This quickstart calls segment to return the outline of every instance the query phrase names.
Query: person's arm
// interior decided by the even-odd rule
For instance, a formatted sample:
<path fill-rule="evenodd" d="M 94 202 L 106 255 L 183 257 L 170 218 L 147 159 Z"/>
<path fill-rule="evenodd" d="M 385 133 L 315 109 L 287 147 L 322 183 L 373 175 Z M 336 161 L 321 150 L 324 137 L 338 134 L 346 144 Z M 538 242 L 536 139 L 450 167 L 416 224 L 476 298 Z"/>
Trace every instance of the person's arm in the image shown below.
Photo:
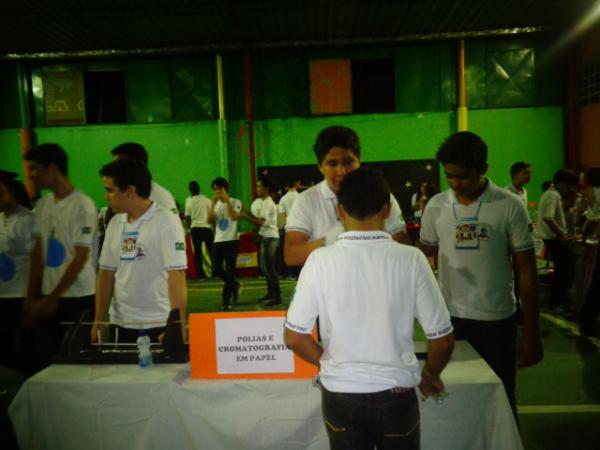
<path fill-rule="evenodd" d="M 324 245 L 323 239 L 319 239 L 309 242 L 310 237 L 304 233 L 297 231 L 286 231 L 284 246 L 284 259 L 286 264 L 290 266 L 296 266 L 303 265 L 306 260 L 312 251 Z"/>
<path fill-rule="evenodd" d="M 59 300 L 64 292 L 75 282 L 81 271 L 84 267 L 90 253 L 90 247 L 74 246 L 74 256 L 57 284 L 52 292 L 38 301 L 34 302 L 29 311 L 33 318 L 49 317 L 56 313 L 59 304 Z"/>
<path fill-rule="evenodd" d="M 408 245 L 412 245 L 412 243 L 409 238 L 407 233 L 406 230 L 403 230 L 393 234 L 392 237 L 393 240 L 399 243 Z"/>
<path fill-rule="evenodd" d="M 295 354 L 305 361 L 318 367 L 320 364 L 320 358 L 323 352 L 322 347 L 316 342 L 311 334 L 300 333 L 293 331 L 286 327 L 284 330 L 284 339 L 286 346 L 292 350 Z"/>
<path fill-rule="evenodd" d="M 556 236 L 559 240 L 567 241 L 571 239 L 569 235 L 559 226 L 553 218 L 543 218 L 544 222 Z"/>
<path fill-rule="evenodd" d="M 186 317 L 187 293 L 186 282 L 186 270 L 171 270 L 167 271 L 168 279 L 168 289 L 170 305 L 171 309 L 178 309 L 180 314 L 181 330 L 184 342 L 186 339 L 185 325 Z"/>
<path fill-rule="evenodd" d="M 108 309 L 111 301 L 114 288 L 115 271 L 103 269 L 99 269 L 96 282 L 95 303 L 95 310 L 94 323 L 90 331 L 90 339 L 92 343 L 98 342 L 98 332 L 103 333 L 105 325 L 98 322 L 105 322 L 106 320 Z"/>
<path fill-rule="evenodd" d="M 44 266 L 42 259 L 42 242 L 40 237 L 36 237 L 35 242 L 30 257 L 30 261 L 28 273 L 27 296 L 27 301 L 35 300 L 40 297 Z"/>
<path fill-rule="evenodd" d="M 229 217 L 232 220 L 237 220 L 239 219 L 241 215 L 240 211 L 238 211 L 233 207 L 231 199 L 226 193 L 223 199 L 223 200 L 226 206 Z M 243 206 L 244 205 L 240 204 L 240 210 Z"/>
<path fill-rule="evenodd" d="M 436 339 L 429 339 L 428 344 L 427 359 L 421 374 L 421 380 L 419 387 L 421 392 L 424 397 L 434 396 L 438 395 L 444 391 L 444 385 L 440 375 L 450 359 L 454 346 L 454 335 L 452 333 Z"/>
<path fill-rule="evenodd" d="M 525 251 L 512 252 L 513 264 L 518 275 L 517 279 L 519 283 L 519 290 L 523 315 L 523 331 L 518 348 L 519 352 L 518 361 L 520 367 L 525 367 L 535 365 L 543 359 L 543 348 L 540 336 L 539 327 L 538 292 L 537 291 L 537 276 L 535 258 L 535 251 L 533 249 Z"/>
<path fill-rule="evenodd" d="M 211 204 L 207 214 L 207 222 L 210 224 L 214 224 L 215 220 L 215 211 L 214 213 L 216 202 L 219 200 L 215 197 L 213 197 L 211 201 Z"/>

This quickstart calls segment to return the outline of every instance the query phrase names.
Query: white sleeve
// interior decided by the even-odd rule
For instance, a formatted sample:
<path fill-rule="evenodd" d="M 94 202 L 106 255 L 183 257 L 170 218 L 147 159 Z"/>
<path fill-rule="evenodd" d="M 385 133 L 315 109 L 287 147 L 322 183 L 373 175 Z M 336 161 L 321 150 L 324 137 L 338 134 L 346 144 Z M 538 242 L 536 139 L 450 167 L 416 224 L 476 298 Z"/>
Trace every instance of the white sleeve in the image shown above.
<path fill-rule="evenodd" d="M 285 323 L 285 327 L 293 331 L 304 334 L 311 334 L 318 315 L 318 284 L 319 278 L 317 272 L 315 261 L 315 252 L 312 252 L 303 267 L 295 290 L 294 295 L 289 307 Z"/>
<path fill-rule="evenodd" d="M 73 227 L 73 234 L 72 239 L 74 246 L 87 247 L 92 247 L 98 226 L 97 211 L 95 206 L 92 201 L 86 198 L 82 204 L 76 215 Z"/>
<path fill-rule="evenodd" d="M 392 235 L 405 230 L 405 224 L 400 207 L 397 201 L 393 195 L 390 195 L 391 208 L 389 217 L 386 219 L 385 226 L 385 231 Z"/>
<path fill-rule="evenodd" d="M 414 272 L 413 278 L 416 292 L 415 315 L 425 334 L 428 339 L 436 339 L 444 336 L 452 332 L 453 328 L 450 320 L 450 316 L 444 301 L 441 291 L 424 254 L 420 252 L 416 252 L 413 268 Z"/>
<path fill-rule="evenodd" d="M 105 237 L 99 260 L 99 268 L 101 269 L 115 271 L 120 267 L 120 253 L 122 233 L 122 223 L 119 216 L 114 216 L 109 223 L 105 233 Z"/>
<path fill-rule="evenodd" d="M 174 217 L 168 217 L 169 221 L 161 229 L 161 233 L 157 237 L 161 251 L 161 255 L 163 266 L 167 271 L 174 270 L 181 270 L 187 268 L 187 259 L 185 239 L 182 227 Z"/>
<path fill-rule="evenodd" d="M 191 216 L 190 203 L 191 205 L 191 197 L 189 197 L 185 199 L 184 214 L 186 216 Z"/>
<path fill-rule="evenodd" d="M 508 220 L 509 243 L 511 251 L 523 251 L 532 249 L 535 247 L 535 243 L 533 233 L 533 229 L 529 215 L 525 207 L 520 198 L 519 198 L 517 203 L 513 204 L 509 211 Z"/>
<path fill-rule="evenodd" d="M 540 202 L 539 209 L 539 220 L 550 219 L 554 220 L 556 211 L 559 206 L 558 198 L 550 193 L 544 195 Z"/>
<path fill-rule="evenodd" d="M 430 200 L 427 204 L 421 218 L 420 239 L 419 239 L 423 244 L 431 246 L 437 246 L 439 241 L 439 237 L 435 228 L 435 218 L 440 212 L 441 208 L 435 200 Z"/>
<path fill-rule="evenodd" d="M 310 236 L 312 235 L 313 227 L 313 214 L 310 209 L 308 199 L 308 198 L 303 192 L 296 200 L 293 207 L 288 215 L 285 227 L 286 231 L 298 231 Z"/>

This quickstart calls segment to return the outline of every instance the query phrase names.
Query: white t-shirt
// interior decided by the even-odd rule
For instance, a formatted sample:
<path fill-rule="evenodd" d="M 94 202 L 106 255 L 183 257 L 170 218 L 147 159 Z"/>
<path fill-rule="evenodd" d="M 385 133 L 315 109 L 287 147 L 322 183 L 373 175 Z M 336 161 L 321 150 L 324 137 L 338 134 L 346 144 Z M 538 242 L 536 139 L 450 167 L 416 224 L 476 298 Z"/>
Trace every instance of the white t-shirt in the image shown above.
<path fill-rule="evenodd" d="M 211 206 L 211 201 L 205 195 L 200 194 L 194 196 L 188 197 L 185 202 L 185 216 L 191 217 L 191 228 L 211 228 L 207 221 L 207 217 Z"/>
<path fill-rule="evenodd" d="M 567 231 L 565 215 L 563 209 L 560 193 L 552 186 L 542 194 L 538 207 L 538 234 L 543 239 L 556 239 L 556 235 L 545 222 L 544 219 L 554 219 L 555 223 L 564 234 Z"/>
<path fill-rule="evenodd" d="M 506 189 L 518 196 L 521 199 L 527 209 L 528 203 L 528 197 L 527 190 L 523 187 L 521 192 L 518 188 L 517 188 L 511 183 L 510 185 L 506 186 Z"/>
<path fill-rule="evenodd" d="M 429 339 L 442 337 L 453 331 L 449 315 L 432 272 L 424 255 L 416 248 L 395 243 L 389 234 L 381 231 L 344 232 L 333 245 L 316 249 L 309 256 L 302 270 L 284 326 L 298 333 L 311 333 L 318 315 L 323 349 L 320 364 L 321 381 L 326 389 L 335 392 L 359 393 L 376 392 L 396 387 L 414 387 L 420 382 L 420 371 L 413 344 L 413 324 L 416 317 Z"/>
<path fill-rule="evenodd" d="M 52 191 L 44 196 L 37 202 L 35 210 L 35 228 L 34 235 L 42 240 L 42 260 L 44 264 L 42 286 L 42 294 L 47 295 L 51 293 L 64 274 L 67 267 L 74 257 L 76 246 L 90 248 L 90 253 L 85 264 L 74 283 L 61 295 L 65 297 L 80 297 L 94 294 L 96 276 L 95 263 L 97 256 L 98 237 L 97 232 L 98 226 L 97 211 L 94 203 L 87 195 L 75 189 L 70 195 L 56 202 Z"/>
<path fill-rule="evenodd" d="M 33 236 L 34 228 L 34 212 L 20 205 L 7 217 L 4 212 L 0 212 L 0 298 L 25 298 L 27 289 L 27 281 L 30 255 L 34 242 Z"/>
<path fill-rule="evenodd" d="M 260 226 L 259 232 L 260 236 L 267 238 L 279 238 L 277 223 L 277 217 L 278 213 L 277 206 L 274 202 L 271 197 L 267 196 L 265 199 L 259 198 L 255 199 L 251 206 L 251 211 L 254 216 L 266 221 Z"/>
<path fill-rule="evenodd" d="M 452 189 L 435 195 L 426 206 L 421 222 L 420 241 L 426 245 L 438 247 L 438 281 L 452 317 L 486 321 L 499 320 L 509 317 L 515 310 L 515 300 L 513 288 L 513 271 L 510 253 L 534 249 L 534 240 L 529 216 L 521 200 L 505 189 L 498 187 L 488 180 L 487 188 L 476 201 L 467 206 L 458 202 Z"/>
<path fill-rule="evenodd" d="M 178 212 L 175 200 L 172 194 L 166 189 L 154 181 L 152 181 L 151 186 L 150 199 L 155 202 L 159 205 L 171 211 L 178 216 Z"/>
<path fill-rule="evenodd" d="M 289 191 L 282 196 L 279 202 L 279 206 L 280 206 L 282 211 L 288 216 L 290 215 L 293 205 L 297 199 L 300 195 L 300 193 L 296 191 Z"/>
<path fill-rule="evenodd" d="M 215 205 L 214 210 L 215 236 L 214 243 L 230 241 L 238 239 L 237 232 L 238 221 L 230 219 L 227 207 L 224 202 L 219 200 Z M 241 210 L 242 204 L 240 200 L 230 197 L 229 200 L 234 211 L 239 213 Z"/>
<path fill-rule="evenodd" d="M 162 323 L 139 325 L 125 325 L 129 328 L 138 328 L 143 329 L 164 326 L 171 308 L 168 293 L 168 271 L 187 269 L 187 263 L 184 234 L 179 219 L 166 209 L 154 203 L 135 223 L 127 223 L 127 214 L 122 213 L 115 216 L 108 226 L 100 260 L 100 269 L 116 271 L 113 298 L 110 309 L 110 318 L 112 322 L 119 323 L 137 321 L 156 321 Z"/>
<path fill-rule="evenodd" d="M 600 220 L 600 186 L 595 186 L 597 187 L 592 187 L 593 196 L 594 200 L 594 204 L 588 207 L 585 214 L 587 219 L 596 221 Z"/>
<path fill-rule="evenodd" d="M 344 231 L 341 223 L 338 219 L 336 209 L 338 200 L 336 195 L 328 186 L 325 180 L 301 193 L 295 202 L 286 223 L 285 231 L 299 231 L 309 236 L 309 241 L 321 239 L 335 227 L 338 235 Z M 404 230 L 405 226 L 400 208 L 395 198 L 391 194 L 391 213 L 385 223 L 385 231 L 392 235 Z"/>

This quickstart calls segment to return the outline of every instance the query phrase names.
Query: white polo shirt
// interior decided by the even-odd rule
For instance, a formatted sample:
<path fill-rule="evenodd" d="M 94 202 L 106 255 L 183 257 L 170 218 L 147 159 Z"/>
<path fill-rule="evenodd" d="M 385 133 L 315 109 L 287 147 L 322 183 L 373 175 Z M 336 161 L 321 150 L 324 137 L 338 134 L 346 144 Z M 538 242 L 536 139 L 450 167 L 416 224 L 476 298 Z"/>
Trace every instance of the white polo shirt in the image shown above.
<path fill-rule="evenodd" d="M 279 206 L 280 206 L 282 211 L 288 216 L 290 215 L 293 205 L 297 199 L 300 195 L 300 193 L 296 191 L 289 191 L 282 196 L 279 202 Z"/>
<path fill-rule="evenodd" d="M 267 196 L 265 199 L 259 198 L 255 199 L 251 206 L 251 211 L 254 216 L 266 221 L 260 226 L 259 235 L 266 238 L 279 238 L 277 223 L 277 214 L 278 216 L 277 206 L 274 202 L 271 197 Z"/>
<path fill-rule="evenodd" d="M 76 246 L 90 248 L 90 253 L 85 264 L 74 283 L 63 293 L 61 297 L 80 297 L 94 294 L 95 290 L 96 271 L 95 264 L 97 253 L 97 233 L 98 225 L 97 212 L 94 202 L 82 192 L 75 190 L 70 194 L 57 202 L 52 192 L 40 198 L 35 207 L 35 228 L 34 235 L 42 240 L 42 260 L 44 264 L 42 284 L 42 294 L 47 295 L 51 293 L 62 277 L 66 269 L 74 257 Z"/>
<path fill-rule="evenodd" d="M 389 234 L 381 231 L 344 232 L 333 245 L 316 249 L 309 256 L 302 270 L 284 326 L 298 333 L 311 333 L 318 315 L 323 349 L 320 364 L 321 381 L 326 389 L 335 392 L 357 393 L 376 392 L 396 387 L 414 387 L 420 382 L 420 368 L 414 352 L 413 335 L 413 319 L 417 318 L 428 338 L 439 338 L 453 331 L 449 315 L 432 272 L 424 255 L 416 248 L 395 243 Z"/>
<path fill-rule="evenodd" d="M 152 328 L 165 325 L 171 308 L 168 293 L 168 271 L 187 269 L 187 263 L 184 234 L 178 218 L 169 211 L 153 202 L 151 207 L 134 223 L 127 223 L 127 213 L 117 214 L 109 223 L 100 259 L 100 269 L 116 271 L 113 298 L 110 309 L 110 321 L 118 323 L 137 321 L 157 321 L 163 324 L 127 325 L 128 328 Z M 129 256 L 124 253 L 127 238 L 134 239 L 129 244 L 135 247 Z"/>
<path fill-rule="evenodd" d="M 232 220 L 229 216 L 228 209 L 223 201 L 219 200 L 215 205 L 214 210 L 215 232 L 215 237 L 214 242 L 216 243 L 237 240 L 238 238 L 237 234 L 238 220 Z M 241 210 L 242 204 L 240 200 L 230 197 L 229 197 L 233 210 L 239 213 Z"/>
<path fill-rule="evenodd" d="M 152 181 L 151 186 L 150 199 L 155 202 L 159 205 L 169 210 L 178 216 L 178 211 L 175 200 L 172 194 L 166 189 L 154 181 Z"/>
<path fill-rule="evenodd" d="M 543 219 L 553 219 L 564 234 L 567 232 L 566 221 L 562 205 L 562 200 L 560 194 L 553 185 L 541 195 L 538 207 L 538 233 L 540 238 L 545 239 L 553 239 L 557 238 L 556 234 L 549 227 Z"/>
<path fill-rule="evenodd" d="M 521 200 L 511 193 L 487 180 L 488 184 L 485 190 L 476 201 L 467 206 L 458 202 L 452 189 L 435 195 L 426 206 L 421 222 L 420 241 L 426 245 L 438 247 L 438 281 L 451 315 L 455 317 L 486 321 L 501 320 L 513 314 L 515 310 L 511 253 L 534 249 L 534 240 L 529 216 Z"/>
<path fill-rule="evenodd" d="M 25 298 L 27 289 L 27 281 L 30 255 L 34 242 L 33 236 L 34 228 L 34 212 L 20 205 L 7 217 L 4 212 L 0 212 L 0 298 Z"/>
<path fill-rule="evenodd" d="M 185 202 L 185 216 L 191 217 L 191 228 L 211 228 L 207 221 L 207 217 L 211 206 L 211 202 L 205 195 L 200 194 L 198 195 L 188 197 Z"/>
<path fill-rule="evenodd" d="M 312 241 L 323 238 L 334 227 L 338 229 L 338 234 L 343 233 L 343 227 L 337 216 L 336 207 L 338 202 L 337 195 L 330 189 L 325 180 L 301 193 L 295 202 L 290 214 L 287 219 L 285 231 L 299 231 L 309 236 L 309 241 Z M 385 231 L 392 235 L 404 230 L 405 226 L 400 207 L 392 194 L 390 197 L 391 205 L 391 210 L 390 215 L 385 223 Z"/>
<path fill-rule="evenodd" d="M 521 199 L 527 209 L 528 203 L 528 195 L 527 191 L 523 186 L 522 191 L 518 189 L 511 183 L 510 185 L 506 186 L 506 189 L 518 196 Z"/>

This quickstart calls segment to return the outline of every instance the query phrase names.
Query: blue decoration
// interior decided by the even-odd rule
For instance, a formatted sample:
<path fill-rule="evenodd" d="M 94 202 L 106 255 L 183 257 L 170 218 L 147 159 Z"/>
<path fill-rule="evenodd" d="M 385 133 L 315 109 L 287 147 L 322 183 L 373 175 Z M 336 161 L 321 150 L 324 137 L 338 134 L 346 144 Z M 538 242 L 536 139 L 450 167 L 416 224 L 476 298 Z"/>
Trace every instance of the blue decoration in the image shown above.
<path fill-rule="evenodd" d="M 3 253 L 0 253 L 0 281 L 4 282 L 8 282 L 15 276 L 16 272 L 16 267 L 14 262 L 12 258 L 7 255 Z"/>
<path fill-rule="evenodd" d="M 219 229 L 222 231 L 226 230 L 229 225 L 229 219 L 225 218 L 221 218 L 223 219 L 219 220 L 218 225 Z"/>
<path fill-rule="evenodd" d="M 60 241 L 55 238 L 49 238 L 47 244 L 47 256 L 46 265 L 49 267 L 57 267 L 61 266 L 65 259 L 66 254 L 65 249 L 63 245 Z"/>

